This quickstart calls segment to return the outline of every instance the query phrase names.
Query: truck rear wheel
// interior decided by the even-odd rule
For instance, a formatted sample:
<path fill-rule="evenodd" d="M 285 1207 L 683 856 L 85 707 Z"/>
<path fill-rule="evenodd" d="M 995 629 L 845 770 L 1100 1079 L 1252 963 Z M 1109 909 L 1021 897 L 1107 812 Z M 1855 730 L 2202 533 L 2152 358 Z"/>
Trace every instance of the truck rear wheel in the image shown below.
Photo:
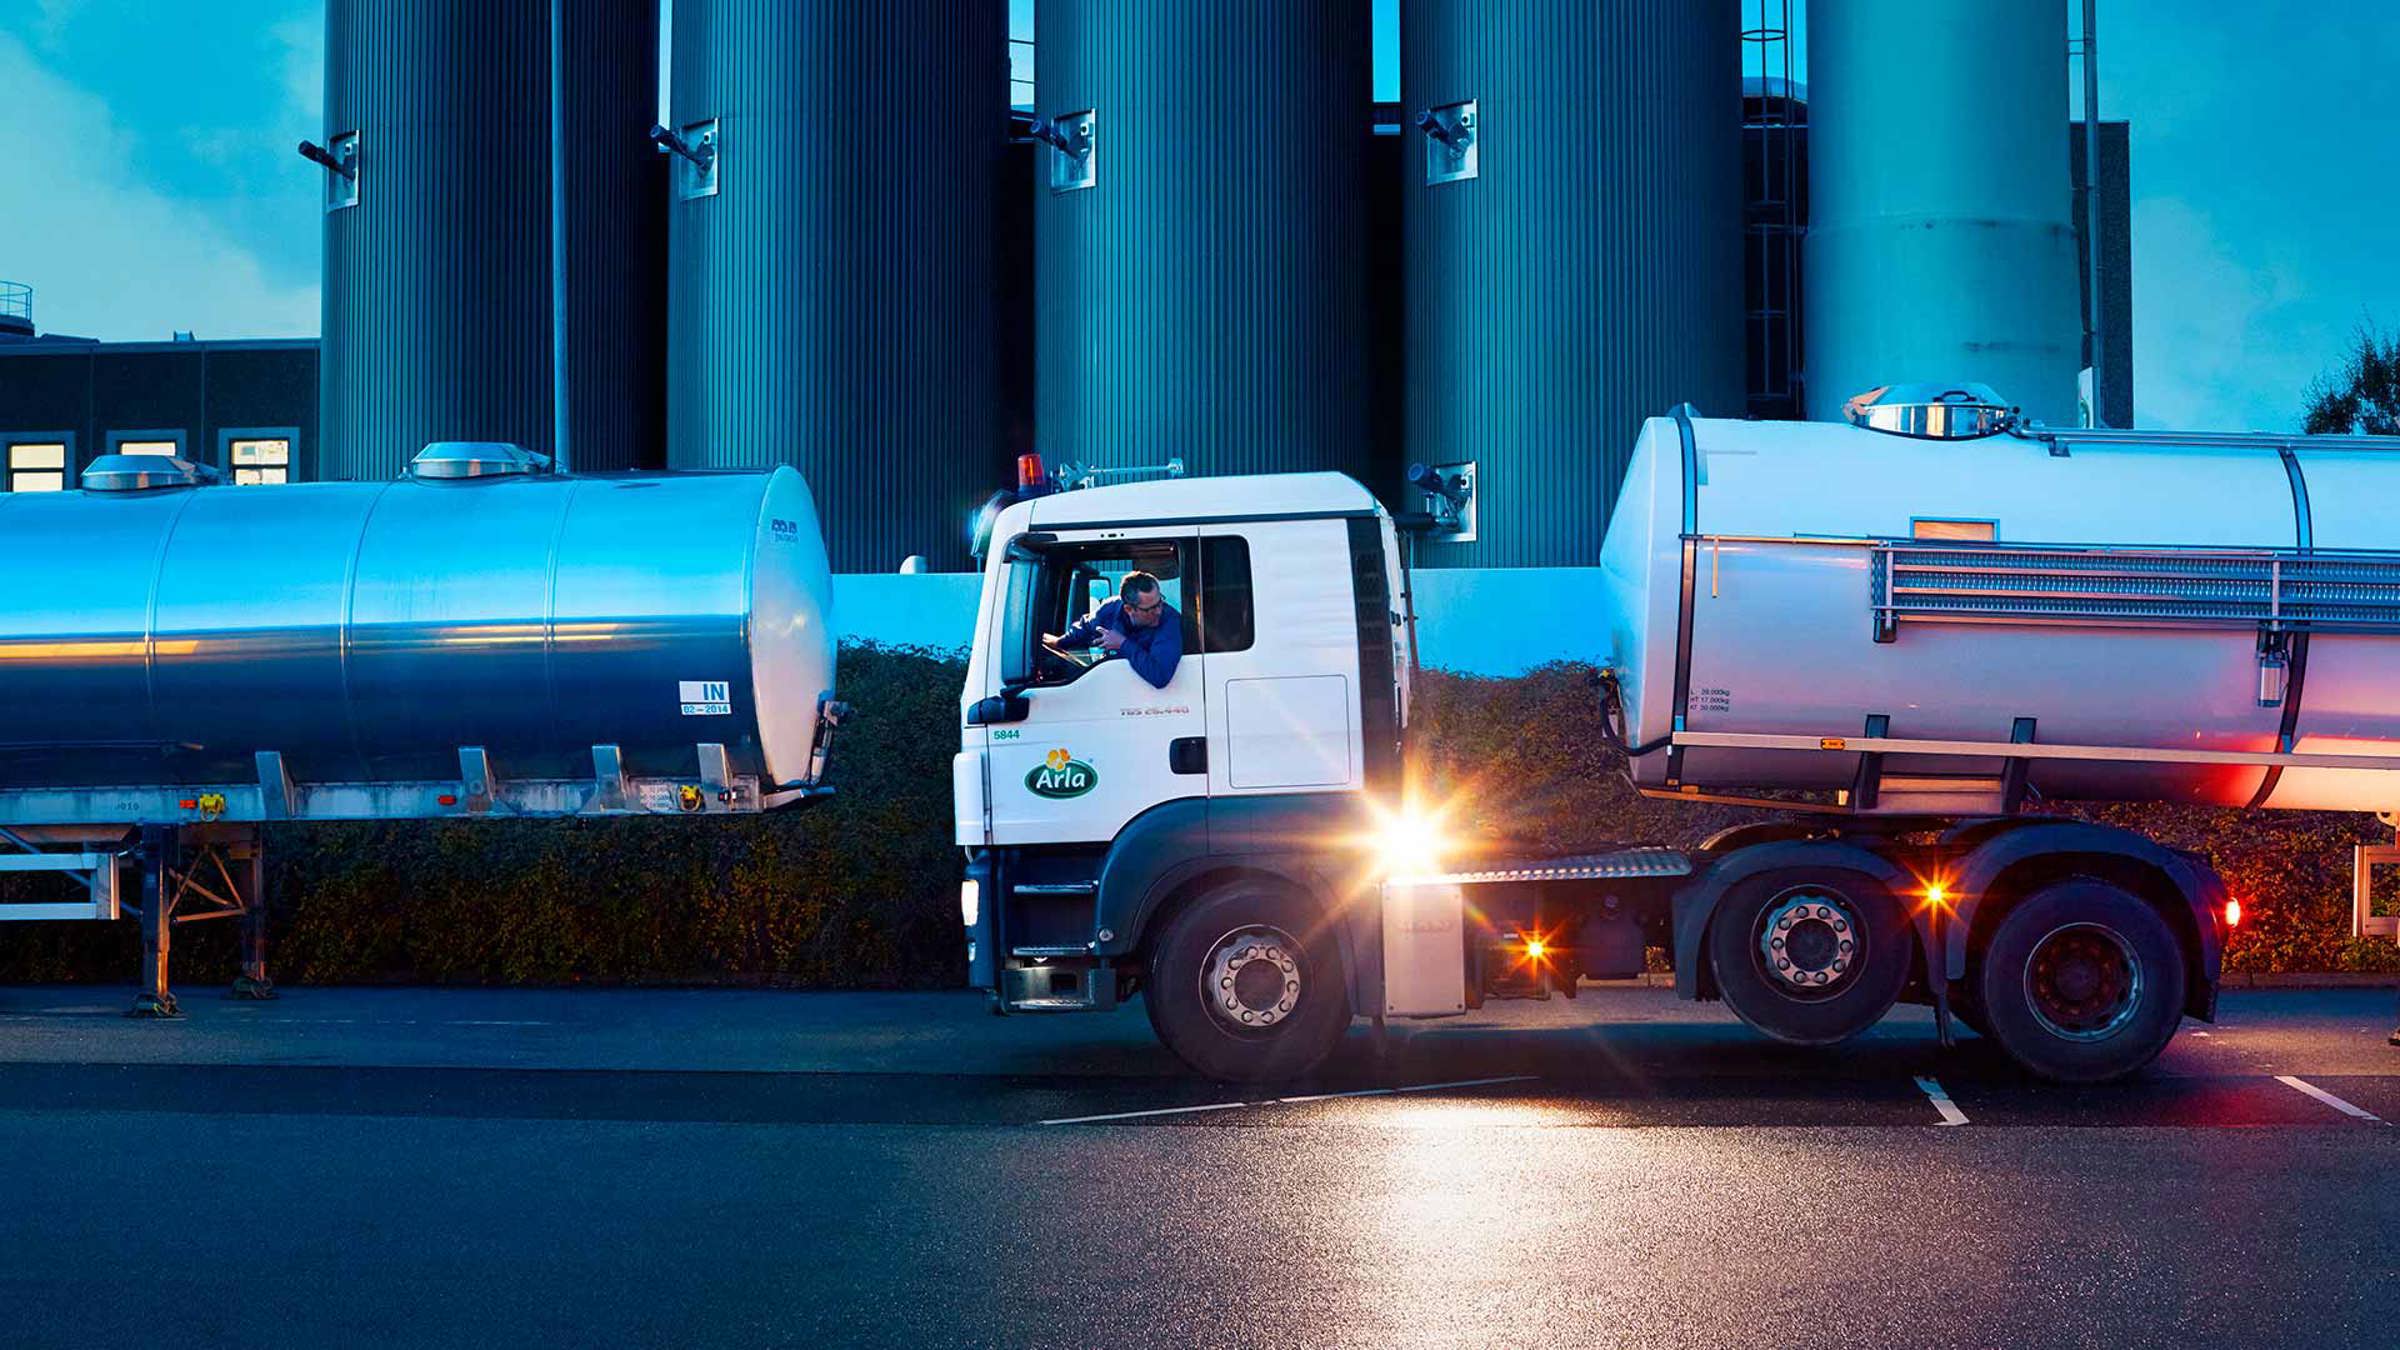
<path fill-rule="evenodd" d="M 1152 1024 L 1162 1043 L 1197 1072 L 1216 1079 L 1245 1082 L 1279 1081 L 1306 1074 L 1328 1055 L 1351 1023 L 1351 1014 L 1338 948 L 1320 908 L 1286 887 L 1267 880 L 1242 879 L 1208 890 L 1174 916 L 1155 943 L 1144 998 Z"/>
<path fill-rule="evenodd" d="M 1912 969 L 1916 938 L 1904 907 L 1878 880 L 1857 872 L 1787 868 L 1741 881 L 1718 903 L 1708 934 L 1710 957 L 1722 998 L 1744 1022 L 1767 1036 L 1793 1044 L 1830 1045 L 1855 1035 L 1877 1022 L 1894 1004 Z"/>
<path fill-rule="evenodd" d="M 2065 1082 L 2100 1082 L 2125 1076 L 2147 1065 L 2163 1050 L 2180 1023 L 2186 987 L 2183 953 L 2175 934 L 2155 908 L 2118 886 L 2087 877 L 2050 884 L 2028 897 L 2003 917 L 1982 957 L 1977 998 L 1990 1035 L 2013 1060 L 2037 1075 Z"/>

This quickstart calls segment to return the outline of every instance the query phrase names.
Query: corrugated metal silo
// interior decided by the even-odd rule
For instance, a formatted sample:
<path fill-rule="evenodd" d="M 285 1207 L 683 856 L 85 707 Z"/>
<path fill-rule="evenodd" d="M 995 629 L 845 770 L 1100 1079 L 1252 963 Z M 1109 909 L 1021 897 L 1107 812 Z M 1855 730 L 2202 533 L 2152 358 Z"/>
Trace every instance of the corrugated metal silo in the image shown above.
<path fill-rule="evenodd" d="M 1838 419 L 1847 398 L 1881 384 L 1909 382 L 1981 381 L 2043 420 L 2066 425 L 2075 421 L 2081 329 L 2067 147 L 2060 130 L 2068 111 L 2066 6 L 2009 0 L 1812 0 L 1809 11 L 1811 217 L 1805 243 L 1807 406 L 1811 418 Z"/>
<path fill-rule="evenodd" d="M 1369 463 L 1366 162 L 1371 123 L 1367 0 L 1042 0 L 1035 9 L 1039 110 L 1070 133 L 1087 111 L 1093 128 L 1090 186 L 1061 183 L 1070 156 L 1046 150 L 1036 175 L 1037 433 L 1051 459 L 1109 466 L 1182 459 L 1195 475 L 1330 468 L 1367 476 Z"/>
<path fill-rule="evenodd" d="M 328 173 L 321 382 L 325 477 L 392 478 L 430 440 L 504 440 L 545 452 L 554 448 L 552 261 L 551 7 L 547 0 L 328 0 L 327 146 L 357 173 L 351 185 Z M 638 298 L 658 285 L 663 245 L 652 151 L 641 135 L 655 104 L 655 11 L 650 0 L 566 0 L 571 95 L 568 126 L 570 370 L 578 384 L 573 421 L 592 441 L 592 454 L 572 454 L 575 468 L 627 467 L 639 457 L 646 384 L 657 380 L 658 312 Z"/>
<path fill-rule="evenodd" d="M 1744 406 L 1744 352 L 1740 200 L 1741 124 L 1739 13 L 1735 0 L 1404 0 L 1401 28 L 1407 275 L 1405 426 L 1409 459 L 1436 466 L 1474 465 L 1474 539 L 1425 543 L 1418 556 L 1430 566 L 1595 566 L 1606 523 L 1642 421 L 1684 400 L 1723 416 Z"/>
<path fill-rule="evenodd" d="M 670 91 L 675 128 L 711 164 L 678 163 L 671 216 L 668 461 L 677 469 L 795 464 L 815 490 L 837 571 L 890 571 L 911 553 L 945 568 L 965 566 L 970 512 L 1005 478 L 992 238 L 995 189 L 1008 129 L 1007 6 L 986 0 L 674 0 Z"/>

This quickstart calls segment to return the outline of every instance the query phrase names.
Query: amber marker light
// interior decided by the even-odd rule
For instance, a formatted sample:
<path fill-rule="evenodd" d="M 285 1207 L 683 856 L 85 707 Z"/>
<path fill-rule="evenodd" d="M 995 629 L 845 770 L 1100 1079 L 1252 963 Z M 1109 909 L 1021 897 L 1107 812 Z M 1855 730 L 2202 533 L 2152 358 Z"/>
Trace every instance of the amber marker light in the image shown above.
<path fill-rule="evenodd" d="M 1545 941 L 1538 937 L 1526 937 L 1525 942 L 1525 953 L 1528 959 L 1537 962 L 1547 959 L 1548 947 Z"/>

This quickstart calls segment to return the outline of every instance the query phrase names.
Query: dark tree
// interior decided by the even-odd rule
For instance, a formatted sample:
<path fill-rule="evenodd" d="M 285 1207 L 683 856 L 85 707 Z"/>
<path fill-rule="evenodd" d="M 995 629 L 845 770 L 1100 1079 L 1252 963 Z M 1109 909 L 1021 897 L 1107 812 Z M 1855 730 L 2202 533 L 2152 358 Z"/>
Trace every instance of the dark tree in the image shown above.
<path fill-rule="evenodd" d="M 2372 326 L 2362 327 L 2337 377 L 2317 380 L 2308 391 L 2309 404 L 2303 429 L 2310 434 L 2355 434 L 2400 435 L 2400 334 L 2382 338 Z"/>

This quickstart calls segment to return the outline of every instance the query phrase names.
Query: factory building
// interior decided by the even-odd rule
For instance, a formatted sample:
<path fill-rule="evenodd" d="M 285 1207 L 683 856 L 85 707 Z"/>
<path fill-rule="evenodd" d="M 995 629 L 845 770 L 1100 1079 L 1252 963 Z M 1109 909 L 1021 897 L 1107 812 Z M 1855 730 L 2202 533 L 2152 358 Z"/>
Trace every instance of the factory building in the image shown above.
<path fill-rule="evenodd" d="M 2076 420 L 2078 370 L 2097 366 L 2104 423 L 2132 422 L 2127 128 L 2100 128 L 2098 287 L 2087 286 L 2082 129 L 2065 126 L 2068 35 L 2050 14 L 1975 39 L 2010 62 L 1978 81 L 1874 58 L 1888 23 L 1979 24 L 1985 8 L 1954 0 L 1818 0 L 1811 89 L 1793 80 L 1780 0 L 1402 0 L 1397 105 L 1371 102 L 1369 0 L 1041 0 L 1031 42 L 1008 39 L 1004 7 L 981 0 L 674 0 L 661 91 L 656 0 L 330 0 L 325 133 L 305 148 L 324 184 L 325 327 L 316 342 L 93 344 L 37 338 L 0 293 L 0 436 L 27 447 L 19 488 L 49 487 L 115 444 L 167 449 L 256 478 L 386 479 L 431 439 L 512 441 L 583 471 L 797 466 L 815 487 L 839 572 L 966 568 L 966 516 L 1024 452 L 1102 473 L 1177 460 L 1193 475 L 1332 468 L 1359 476 L 1395 509 L 1435 515 L 1417 559 L 1430 570 L 1589 568 L 1640 420 L 1687 400 L 1709 414 L 1826 418 L 1864 381 L 1983 379 L 2048 421 Z M 1883 173 L 1891 155 L 1975 172 Z"/>
<path fill-rule="evenodd" d="M 199 341 L 184 335 L 167 342 L 104 343 L 35 333 L 30 293 L 20 286 L 0 291 L 0 473 L 9 492 L 72 489 L 82 468 L 100 456 L 117 452 L 170 455 L 218 468 L 229 483 L 275 484 L 318 476 L 318 343 L 314 340 Z"/>

